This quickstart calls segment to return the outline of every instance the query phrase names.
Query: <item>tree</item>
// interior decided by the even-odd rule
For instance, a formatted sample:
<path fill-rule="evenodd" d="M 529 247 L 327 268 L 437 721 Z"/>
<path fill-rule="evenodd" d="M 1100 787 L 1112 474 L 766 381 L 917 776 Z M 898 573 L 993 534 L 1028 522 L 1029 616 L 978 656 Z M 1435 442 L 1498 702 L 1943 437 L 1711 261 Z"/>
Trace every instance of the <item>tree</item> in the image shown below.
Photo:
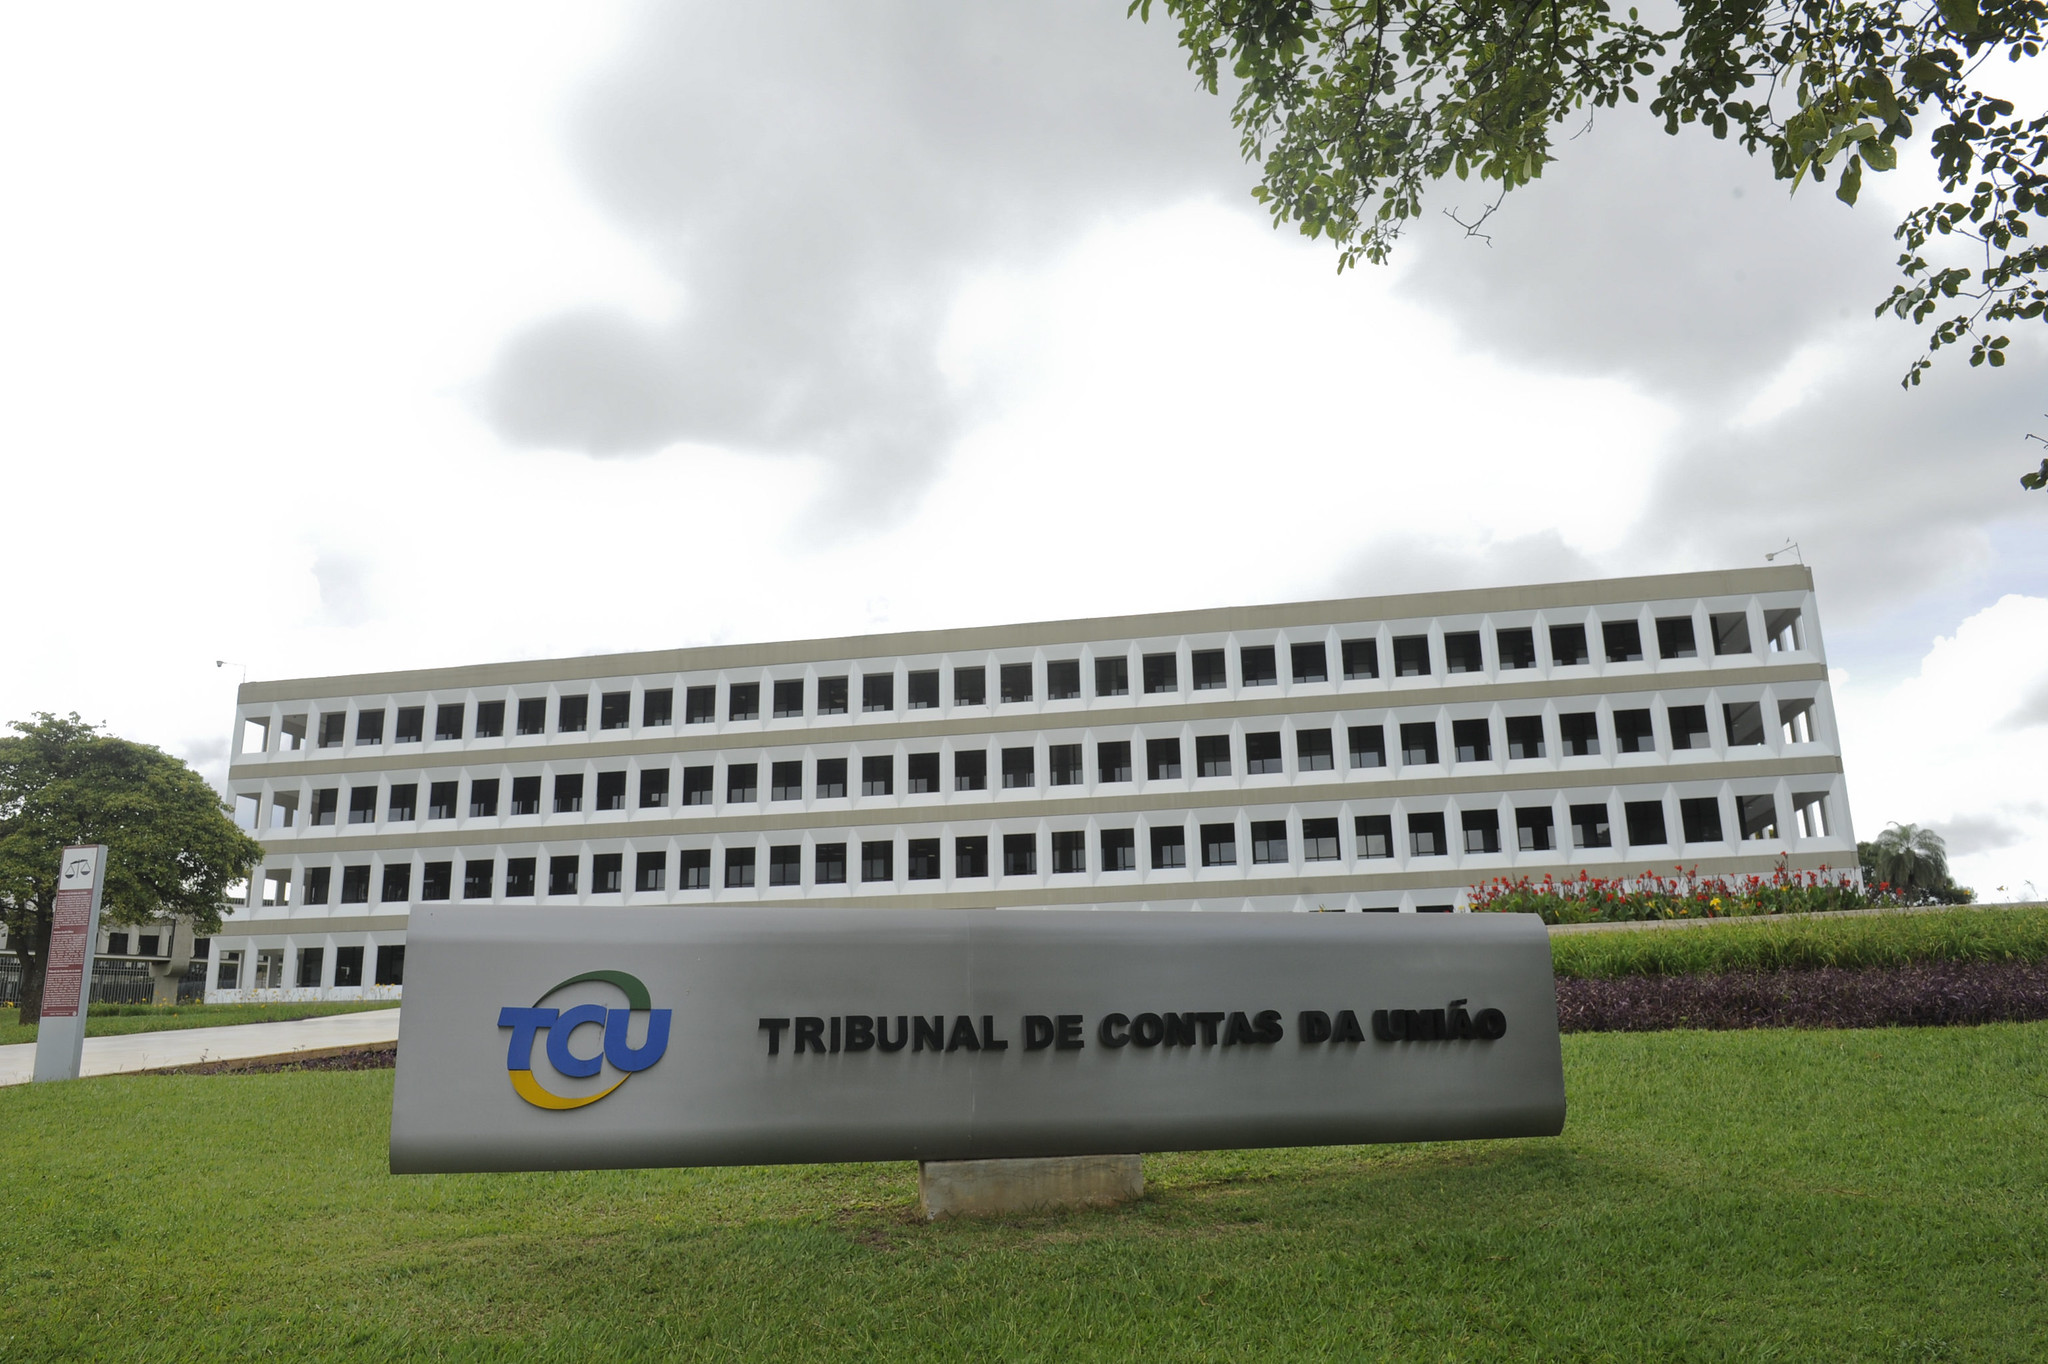
<path fill-rule="evenodd" d="M 1934 831 L 1915 825 L 1893 823 L 1868 843 L 1859 844 L 1859 857 L 1867 881 L 1887 883 L 1905 895 L 1918 892 L 1935 899 L 1967 902 L 1974 895 L 1955 885 L 1948 867 L 1945 841 Z"/>
<path fill-rule="evenodd" d="M 1451 175 L 1497 183 L 1499 197 L 1537 178 L 1551 161 L 1555 130 L 1656 90 L 1648 107 L 1671 134 L 1694 122 L 1769 159 L 1775 175 L 1793 186 L 1836 177 L 1836 197 L 1853 206 L 1866 173 L 1893 170 L 1901 142 L 1924 130 L 1942 192 L 1899 224 L 1901 281 L 1876 308 L 1927 328 L 1927 348 L 1902 381 L 1915 385 L 1940 349 L 1968 342 L 1970 364 L 2004 365 L 2009 321 L 2042 319 L 2048 308 L 2048 245 L 2030 244 L 2029 221 L 2048 215 L 2048 115 L 2024 116 L 1978 83 L 1985 64 L 2037 56 L 2048 0 L 1678 0 L 1675 27 L 1655 28 L 1598 0 L 1131 0 L 1129 11 L 1148 21 L 1154 5 L 1177 20 L 1190 66 L 1213 94 L 1226 70 L 1240 83 L 1232 115 L 1245 157 L 1263 170 L 1256 196 L 1281 221 L 1338 245 L 1339 267 L 1384 262 L 1405 225 L 1420 215 L 1424 184 Z M 2048 462 L 2022 486 L 2048 486 Z"/>
<path fill-rule="evenodd" d="M 101 908 L 104 923 L 139 924 L 171 915 L 186 916 L 200 935 L 218 931 L 225 888 L 261 863 L 262 846 L 235 826 L 221 797 L 191 767 L 153 747 L 122 740 L 72 715 L 62 718 L 39 712 L 31 722 L 13 722 L 10 736 L 0 737 L 0 920 L 7 928 L 8 946 L 21 965 L 21 1022 L 38 1020 L 62 847 L 103 842 L 110 848 Z"/>

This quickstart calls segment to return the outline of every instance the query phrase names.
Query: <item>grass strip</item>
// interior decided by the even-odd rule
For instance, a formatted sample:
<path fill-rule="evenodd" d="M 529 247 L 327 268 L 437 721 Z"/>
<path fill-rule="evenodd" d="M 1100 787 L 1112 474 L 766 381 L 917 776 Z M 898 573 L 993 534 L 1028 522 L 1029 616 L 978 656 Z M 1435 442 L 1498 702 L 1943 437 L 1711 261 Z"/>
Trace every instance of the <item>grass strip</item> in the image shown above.
<path fill-rule="evenodd" d="M 194 1004 L 160 1007 L 145 1005 L 94 1005 L 88 1010 L 86 1036 L 94 1037 L 313 1018 L 399 1007 L 399 1001 L 379 1001 L 230 1004 Z M 0 1045 L 35 1042 L 38 1026 L 16 1022 L 16 1010 L 10 1005 L 0 1009 Z"/>
<path fill-rule="evenodd" d="M 1795 920 L 1752 918 L 1670 929 L 1558 934 L 1551 941 L 1554 968 L 1558 977 L 1604 979 L 1651 975 L 1679 975 L 1889 967 L 1931 962 L 1995 962 L 2036 963 L 2048 960 L 2048 906 L 2008 909 L 1968 907 L 1945 911 L 1870 915 L 1836 919 Z"/>

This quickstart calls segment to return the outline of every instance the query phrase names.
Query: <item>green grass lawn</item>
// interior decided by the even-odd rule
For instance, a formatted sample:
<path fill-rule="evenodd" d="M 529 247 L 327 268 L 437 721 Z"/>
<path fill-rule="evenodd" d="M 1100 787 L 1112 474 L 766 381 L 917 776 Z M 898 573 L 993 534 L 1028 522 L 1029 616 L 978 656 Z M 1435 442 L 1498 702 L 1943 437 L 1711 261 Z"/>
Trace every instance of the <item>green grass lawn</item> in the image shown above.
<path fill-rule="evenodd" d="M 1125 1209 L 926 1225 L 916 1220 L 912 1165 L 393 1178 L 385 1173 L 390 1072 L 112 1078 L 0 1090 L 0 1359 L 194 1359 L 215 1357 L 617 1359 L 2041 1360 L 2048 1351 L 2048 1023 L 1934 1030 L 1576 1035 L 1564 1041 L 1572 1113 L 1564 1137 L 1540 1141 L 1149 1156 L 1147 1198 Z"/>
<path fill-rule="evenodd" d="M 289 1020 L 398 1007 L 398 1001 L 349 1002 L 229 1004 L 192 1004 L 160 1008 L 146 1005 L 93 1006 L 88 1010 L 87 1037 L 93 1037 Z M 16 1022 L 16 1011 L 11 1008 L 0 1009 L 0 1045 L 35 1042 L 38 1027 Z"/>
<path fill-rule="evenodd" d="M 1555 934 L 1551 939 L 1554 967 L 1559 976 L 1610 978 L 1635 975 L 1716 973 L 1739 970 L 1792 970 L 1822 967 L 1884 967 L 1931 961 L 2041 961 L 2048 958 L 2048 907 L 1962 908 L 1947 911 L 1882 914 L 1835 919 L 1733 918 L 1695 926 Z"/>

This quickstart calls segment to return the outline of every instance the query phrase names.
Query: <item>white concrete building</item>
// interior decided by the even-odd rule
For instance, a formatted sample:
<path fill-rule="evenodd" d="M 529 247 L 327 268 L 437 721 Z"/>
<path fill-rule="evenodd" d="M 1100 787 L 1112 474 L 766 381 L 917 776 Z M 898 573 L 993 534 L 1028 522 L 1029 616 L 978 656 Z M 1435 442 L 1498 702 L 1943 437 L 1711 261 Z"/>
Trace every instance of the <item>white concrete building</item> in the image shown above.
<path fill-rule="evenodd" d="M 1468 886 L 1502 875 L 1697 869 L 1704 873 L 1855 865 L 1855 849 L 1810 573 L 1787 567 L 250 683 L 240 689 L 231 782 L 240 816 L 265 842 L 266 865 L 210 952 L 209 999 L 394 993 L 401 987 L 407 912 L 417 902 L 550 903 L 599 915 L 613 905 L 871 903 L 938 908 L 1084 905 L 1210 911 L 1431 910 L 1457 908 Z"/>

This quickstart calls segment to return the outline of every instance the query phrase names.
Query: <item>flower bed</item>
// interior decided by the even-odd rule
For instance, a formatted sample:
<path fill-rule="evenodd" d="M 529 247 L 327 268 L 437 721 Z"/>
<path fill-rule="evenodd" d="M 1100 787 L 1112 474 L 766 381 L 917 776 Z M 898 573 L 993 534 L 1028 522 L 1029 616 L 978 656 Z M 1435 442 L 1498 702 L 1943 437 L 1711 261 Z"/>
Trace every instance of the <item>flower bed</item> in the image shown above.
<path fill-rule="evenodd" d="M 1583 872 L 1576 878 L 1498 878 L 1471 888 L 1468 907 L 1475 912 L 1538 913 L 1546 923 L 1560 924 L 1658 919 L 1739 917 L 1900 906 L 1910 902 L 1887 884 L 1866 889 L 1854 872 L 1822 868 L 1812 871 L 1790 870 L 1782 858 L 1771 875 L 1698 876 L 1696 868 L 1675 867 L 1670 875 L 1651 870 L 1627 877 L 1601 878 Z"/>
<path fill-rule="evenodd" d="M 1600 979 L 1561 977 L 1556 981 L 1560 1028 L 1565 1032 L 1657 1031 L 1681 1028 L 1715 1030 L 1774 1027 L 1809 1028 L 1863 1028 L 1897 1026 L 1935 1026 L 2048 1019 L 2048 962 L 1950 961 L 1865 969 L 1820 968 L 1807 970 L 1635 976 Z"/>

